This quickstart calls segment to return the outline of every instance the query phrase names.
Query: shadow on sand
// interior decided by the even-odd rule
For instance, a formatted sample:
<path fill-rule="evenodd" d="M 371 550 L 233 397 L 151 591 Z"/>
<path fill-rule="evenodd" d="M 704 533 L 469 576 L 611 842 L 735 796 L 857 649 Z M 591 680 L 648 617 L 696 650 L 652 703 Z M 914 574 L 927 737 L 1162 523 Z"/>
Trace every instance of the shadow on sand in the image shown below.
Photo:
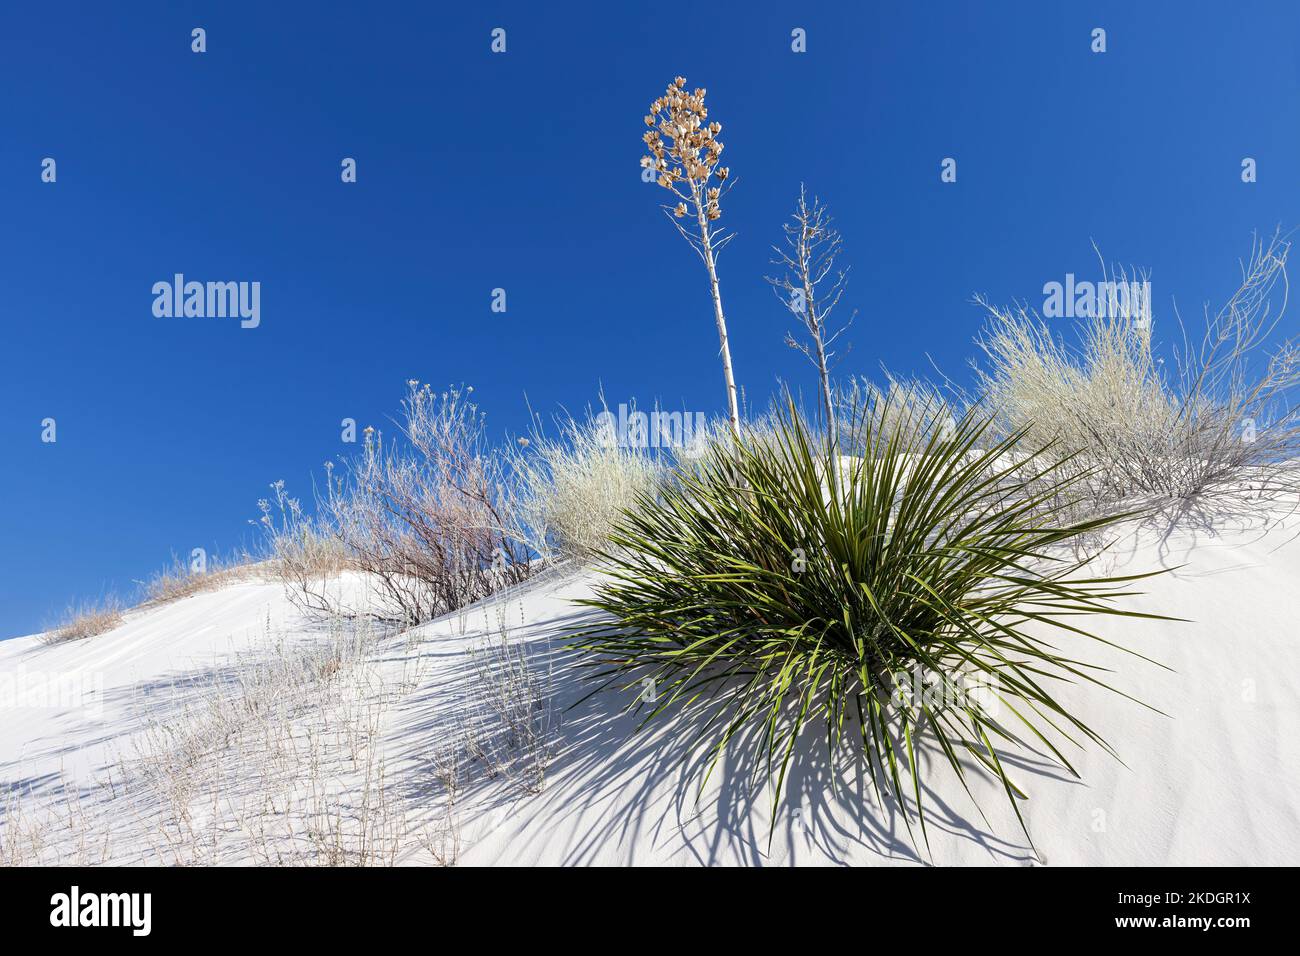
<path fill-rule="evenodd" d="M 533 667 L 551 673 L 553 710 L 561 719 L 544 790 L 530 794 L 486 778 L 480 767 L 473 768 L 457 802 L 471 814 L 466 831 L 478 848 L 474 863 L 545 861 L 558 864 L 637 863 L 761 864 L 807 862 L 847 865 L 869 853 L 884 862 L 930 863 L 917 825 L 910 793 L 902 801 L 909 808 L 915 843 L 878 767 L 852 744 L 859 739 L 857 727 L 846 726 L 833 770 L 822 725 L 807 725 L 796 743 L 770 843 L 771 800 L 761 726 L 735 735 L 700 791 L 712 755 L 710 743 L 691 746 L 712 710 L 708 702 L 678 708 L 647 723 L 627 706 L 635 703 L 636 691 L 608 688 L 596 694 L 567 639 L 599 620 L 594 611 L 572 609 L 529 627 L 528 652 Z M 954 778 L 939 745 L 924 734 L 918 753 L 926 818 L 932 844 L 940 834 L 979 845 L 992 863 L 1031 865 L 1036 858 L 1014 823 L 1002 838 L 980 823 L 980 813 Z M 428 805 L 444 798 L 428 745 L 447 736 L 454 726 L 456 701 L 465 699 L 476 676 L 467 661 L 443 661 L 451 678 L 416 692 L 406 703 L 398 756 L 414 762 L 415 772 L 407 774 L 405 798 Z M 1043 754 L 1024 749 L 999 756 L 1018 775 L 1074 781 Z M 421 647 L 421 653 L 469 657 L 435 638 Z M 973 778 L 985 773 L 971 758 L 962 765 Z M 965 811 L 948 799 L 949 792 L 958 795 Z"/>

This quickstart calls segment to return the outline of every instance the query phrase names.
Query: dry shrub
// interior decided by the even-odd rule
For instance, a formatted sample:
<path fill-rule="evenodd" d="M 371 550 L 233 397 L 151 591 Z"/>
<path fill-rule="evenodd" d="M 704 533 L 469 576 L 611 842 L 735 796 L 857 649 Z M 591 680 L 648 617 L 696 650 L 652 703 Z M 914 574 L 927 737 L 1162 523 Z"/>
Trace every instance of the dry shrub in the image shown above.
<path fill-rule="evenodd" d="M 1221 310 L 1206 316 L 1206 329 L 1199 349 L 1184 343 L 1175 356 L 1176 373 L 1169 376 L 1153 350 L 1151 317 L 1104 314 L 1082 321 L 1077 346 L 1068 345 L 1032 312 L 986 306 L 991 318 L 979 342 L 988 362 L 977 370 L 979 399 L 996 418 L 1002 436 L 1027 429 L 1029 444 L 1037 447 L 1053 443 L 1052 456 L 1081 480 L 1089 510 L 1101 512 L 1125 500 L 1181 501 L 1238 490 L 1247 482 L 1261 491 L 1293 490 L 1296 485 L 1295 460 L 1300 449 L 1300 425 L 1291 395 L 1300 381 L 1300 352 L 1294 339 L 1277 341 L 1272 337 L 1285 307 L 1287 244 L 1276 237 L 1253 245 L 1250 259 L 1243 263 L 1241 285 Z M 1109 279 L 1126 283 L 1129 277 L 1121 269 Z M 1281 291 L 1281 307 L 1273 309 L 1274 295 Z"/>
<path fill-rule="evenodd" d="M 328 494 L 322 502 L 322 526 L 340 541 L 353 565 L 376 581 L 386 614 L 408 624 L 430 620 L 526 579 L 532 570 L 527 551 L 509 532 L 516 524 L 502 474 L 502 460 L 485 441 L 483 415 L 471 400 L 472 388 L 454 387 L 436 393 L 431 386 L 409 381 L 398 439 L 385 444 L 382 434 L 366 428 L 362 454 L 339 477 L 332 474 Z"/>
<path fill-rule="evenodd" d="M 1205 311 L 1205 333 L 1196 349 L 1185 338 L 1178 362 L 1178 403 L 1177 432 L 1183 439 L 1181 470 L 1173 475 L 1172 492 L 1234 490 L 1244 478 L 1264 494 L 1293 492 L 1298 484 L 1294 466 L 1300 455 L 1300 406 L 1296 403 L 1300 374 L 1300 337 L 1278 338 L 1275 334 L 1285 312 L 1290 289 L 1285 268 L 1290 245 L 1275 234 L 1267 241 L 1256 239 L 1249 258 L 1241 263 L 1241 282 L 1236 292 L 1215 315 Z"/>
<path fill-rule="evenodd" d="M 271 558 L 269 573 L 283 584 L 290 601 L 301 611 L 333 615 L 341 612 L 341 601 L 332 585 L 340 575 L 355 567 L 342 538 L 321 522 L 305 513 L 299 500 L 288 496 L 283 479 L 271 483 L 273 498 L 258 501 L 261 516 L 256 522 L 265 535 Z M 332 474 L 332 466 L 327 464 L 327 475 Z"/>

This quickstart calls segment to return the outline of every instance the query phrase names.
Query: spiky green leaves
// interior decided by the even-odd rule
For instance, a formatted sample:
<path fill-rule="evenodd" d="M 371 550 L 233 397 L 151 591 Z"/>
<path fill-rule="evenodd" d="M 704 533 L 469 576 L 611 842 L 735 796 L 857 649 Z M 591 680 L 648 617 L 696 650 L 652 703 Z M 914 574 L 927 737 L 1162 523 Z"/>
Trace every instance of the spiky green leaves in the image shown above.
<path fill-rule="evenodd" d="M 653 680 L 654 703 L 637 702 L 649 718 L 704 699 L 713 708 L 697 733 L 714 751 L 705 780 L 729 742 L 742 729 L 758 729 L 777 801 L 800 736 L 811 723 L 822 725 L 832 763 L 848 731 L 861 742 L 879 792 L 898 801 L 911 831 L 908 793 L 928 846 L 917 748 L 922 737 L 934 742 L 965 787 L 969 758 L 999 781 L 1020 818 L 1015 786 L 999 751 L 1026 743 L 1048 750 L 1073 774 L 1061 747 L 1089 741 L 1110 749 L 1090 727 L 1058 702 L 1047 687 L 1054 680 L 1099 682 L 1088 666 L 1055 647 L 1055 637 L 1094 638 L 1078 621 L 1091 615 L 1145 617 L 1115 603 L 1139 577 L 1090 577 L 1067 545 L 1126 516 L 1058 523 L 1066 480 L 1053 481 L 1054 466 L 1022 446 L 1023 434 L 984 444 L 987 422 L 971 416 L 937 425 L 933 409 L 891 406 L 890 399 L 873 394 L 841 423 L 857 444 L 839 461 L 789 402 L 770 433 L 718 444 L 654 496 L 642 494 L 617 523 L 606 558 L 607 575 L 588 604 L 607 613 L 610 622 L 575 637 L 595 675 L 629 689 Z M 839 469 L 838 494 L 831 494 L 830 468 Z"/>

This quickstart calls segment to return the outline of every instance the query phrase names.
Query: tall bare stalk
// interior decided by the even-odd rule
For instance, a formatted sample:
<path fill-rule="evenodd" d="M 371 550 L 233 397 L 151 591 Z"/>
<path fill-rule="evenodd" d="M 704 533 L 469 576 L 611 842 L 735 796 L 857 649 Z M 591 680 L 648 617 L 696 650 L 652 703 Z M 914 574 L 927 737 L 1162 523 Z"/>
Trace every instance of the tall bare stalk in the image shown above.
<path fill-rule="evenodd" d="M 835 354 L 830 348 L 852 322 L 856 311 L 844 325 L 832 331 L 828 326 L 830 315 L 838 304 L 847 282 L 848 270 L 836 270 L 835 264 L 842 247 L 842 237 L 833 227 L 826 207 L 815 197 L 811 206 L 807 203 L 805 190 L 802 184 L 795 211 L 784 227 L 786 249 L 775 245 L 773 263 L 784 267 L 785 271 L 781 277 L 767 277 L 781 303 L 804 325 L 811 342 L 801 342 L 787 331 L 786 344 L 802 352 L 817 368 L 827 433 L 834 455 L 837 444 L 837 425 L 829 374 Z M 837 487 L 837 475 L 831 474 L 830 480 L 832 489 Z"/>
<path fill-rule="evenodd" d="M 716 264 L 718 253 L 734 234 L 709 225 L 721 217 L 720 201 L 729 173 L 728 167 L 719 166 L 723 144 L 716 139 L 722 128 L 719 122 L 707 123 L 706 92 L 702 87 L 687 93 L 684 77 L 678 76 L 667 88 L 664 94 L 653 102 L 644 120 L 649 129 L 642 137 L 651 153 L 641 159 L 642 167 L 655 170 L 658 184 L 674 193 L 679 202 L 663 205 L 681 234 L 699 254 L 708 272 L 727 394 L 729 420 L 733 437 L 740 439 L 738 402 Z M 694 229 L 689 229 L 677 220 L 694 219 Z"/>

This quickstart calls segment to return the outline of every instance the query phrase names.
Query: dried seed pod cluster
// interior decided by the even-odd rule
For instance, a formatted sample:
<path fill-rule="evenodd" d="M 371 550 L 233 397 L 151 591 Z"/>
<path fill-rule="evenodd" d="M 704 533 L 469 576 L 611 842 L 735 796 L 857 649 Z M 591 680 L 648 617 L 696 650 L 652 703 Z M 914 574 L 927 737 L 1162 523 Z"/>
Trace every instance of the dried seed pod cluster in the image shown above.
<path fill-rule="evenodd" d="M 672 211 L 680 218 L 688 213 L 688 201 L 702 209 L 706 218 L 711 221 L 720 218 L 720 188 L 709 184 L 712 179 L 725 183 L 729 170 L 719 164 L 724 145 L 717 138 L 723 128 L 719 122 L 706 123 L 708 112 L 705 103 L 706 90 L 700 87 L 689 93 L 685 88 L 686 79 L 679 76 L 667 88 L 664 94 L 653 102 L 643 121 L 649 128 L 642 137 L 650 152 L 640 160 L 642 167 L 655 169 L 659 186 L 673 190 L 681 200 Z"/>

